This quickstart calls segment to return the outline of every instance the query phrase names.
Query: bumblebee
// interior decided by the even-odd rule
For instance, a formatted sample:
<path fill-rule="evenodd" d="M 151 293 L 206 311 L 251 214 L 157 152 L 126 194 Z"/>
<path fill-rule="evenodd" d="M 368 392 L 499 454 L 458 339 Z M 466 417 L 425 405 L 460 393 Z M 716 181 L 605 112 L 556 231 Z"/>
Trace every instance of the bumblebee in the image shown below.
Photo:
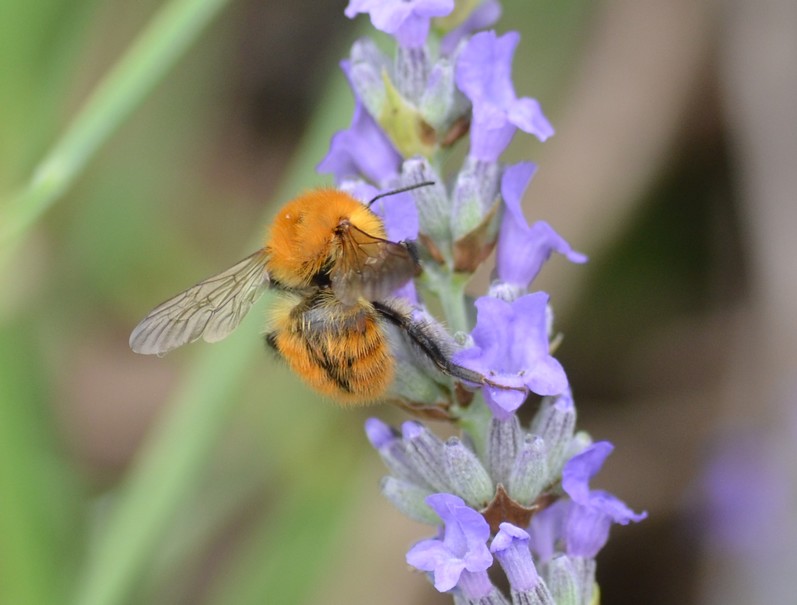
<path fill-rule="evenodd" d="M 270 312 L 265 340 L 311 388 L 343 404 L 365 404 L 384 399 L 393 380 L 396 364 L 387 329 L 394 325 L 413 348 L 446 375 L 474 384 L 494 384 L 483 375 L 453 363 L 451 340 L 443 337 L 441 329 L 414 314 L 411 305 L 390 295 L 422 271 L 413 242 L 394 242 L 387 239 L 384 223 L 369 207 L 378 198 L 421 186 L 426 183 L 379 195 L 366 205 L 339 189 L 317 189 L 297 197 L 281 208 L 267 233 L 263 247 L 226 270 L 191 287 L 157 306 L 136 326 L 130 337 L 130 346 L 135 353 L 160 355 L 202 337 L 206 342 L 218 342 L 233 331 L 267 287 L 279 294 Z"/>

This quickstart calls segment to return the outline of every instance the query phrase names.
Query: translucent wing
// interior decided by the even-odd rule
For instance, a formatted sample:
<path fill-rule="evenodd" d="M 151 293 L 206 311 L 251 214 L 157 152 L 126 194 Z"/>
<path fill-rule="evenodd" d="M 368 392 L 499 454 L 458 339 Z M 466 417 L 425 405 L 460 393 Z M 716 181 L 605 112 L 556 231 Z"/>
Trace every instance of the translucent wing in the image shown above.
<path fill-rule="evenodd" d="M 331 286 L 337 298 L 345 304 L 354 305 L 360 297 L 370 301 L 377 301 L 386 298 L 395 290 L 420 273 L 421 269 L 413 245 L 407 242 L 394 242 L 370 235 L 350 224 L 348 231 L 340 235 L 343 249 L 341 257 L 330 273 Z"/>
<path fill-rule="evenodd" d="M 131 348 L 135 353 L 160 355 L 202 337 L 208 342 L 216 342 L 228 336 L 238 325 L 269 283 L 269 279 L 265 267 L 267 256 L 265 250 L 261 249 L 221 273 L 199 283 L 157 306 L 138 324 L 131 334 L 129 342 Z"/>

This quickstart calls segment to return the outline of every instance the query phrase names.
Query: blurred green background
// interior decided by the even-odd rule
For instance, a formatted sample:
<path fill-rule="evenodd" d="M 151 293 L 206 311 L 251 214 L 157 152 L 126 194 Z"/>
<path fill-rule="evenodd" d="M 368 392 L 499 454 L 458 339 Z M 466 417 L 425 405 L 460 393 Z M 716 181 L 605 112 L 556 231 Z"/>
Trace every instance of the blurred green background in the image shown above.
<path fill-rule="evenodd" d="M 344 2 L 186 0 L 127 2 L 120 0 L 6 0 L 0 8 L 0 401 L 0 603 L 13 605 L 450 603 L 403 563 L 406 549 L 431 530 L 406 520 L 379 496 L 380 463 L 363 436 L 362 422 L 370 414 L 400 423 L 403 414 L 385 407 L 348 411 L 319 400 L 263 351 L 258 310 L 223 344 L 189 346 L 162 359 L 135 356 L 126 346 L 130 330 L 155 303 L 253 251 L 276 203 L 328 180 L 313 173 L 334 131 L 348 126 L 353 103 L 337 64 L 368 24 L 343 17 Z M 526 197 L 530 220 L 546 219 L 592 262 L 581 267 L 553 259 L 537 285 L 550 292 L 565 339 L 558 355 L 569 372 L 584 429 L 619 446 L 598 483 L 651 515 L 641 526 L 616 529 L 598 564 L 604 604 L 790 603 L 788 568 L 794 569 L 797 437 L 795 213 L 796 3 L 780 2 L 520 0 L 507 0 L 499 31 L 518 28 L 524 36 L 514 63 L 517 93 L 538 98 L 558 133 L 546 146 L 518 136 L 510 159 L 534 159 L 541 167 Z M 759 485 L 743 509 L 727 511 L 704 486 L 711 466 L 739 441 L 750 442 L 756 464 L 732 481 L 741 494 Z M 748 532 L 731 538 L 714 522 L 729 515 Z M 776 492 L 754 479 L 769 474 L 786 493 Z M 774 513 L 763 519 L 759 505 L 777 500 Z M 473 281 L 474 293 L 485 285 L 486 274 Z"/>

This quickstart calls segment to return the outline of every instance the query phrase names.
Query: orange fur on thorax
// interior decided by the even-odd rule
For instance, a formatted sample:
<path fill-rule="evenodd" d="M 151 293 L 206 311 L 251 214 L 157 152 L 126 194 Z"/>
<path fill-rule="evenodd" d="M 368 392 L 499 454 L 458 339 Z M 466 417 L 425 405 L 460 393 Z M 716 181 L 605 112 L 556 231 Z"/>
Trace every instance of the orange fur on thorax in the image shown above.
<path fill-rule="evenodd" d="M 287 203 L 278 213 L 267 234 L 265 246 L 269 253 L 268 272 L 272 278 L 288 287 L 295 288 L 306 287 L 313 276 L 319 272 L 328 260 L 334 261 L 340 252 L 338 239 L 335 230 L 342 221 L 347 220 L 356 227 L 372 236 L 386 238 L 383 222 L 363 204 L 344 192 L 332 189 L 317 189 L 304 194 Z"/>

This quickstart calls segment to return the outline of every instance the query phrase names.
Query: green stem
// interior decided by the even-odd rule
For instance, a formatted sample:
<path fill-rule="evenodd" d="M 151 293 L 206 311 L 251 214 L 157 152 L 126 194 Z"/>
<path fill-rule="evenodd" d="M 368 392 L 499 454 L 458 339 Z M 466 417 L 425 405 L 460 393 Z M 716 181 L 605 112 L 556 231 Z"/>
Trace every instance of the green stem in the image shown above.
<path fill-rule="evenodd" d="M 0 219 L 0 245 L 9 246 L 19 242 L 26 232 L 68 189 L 96 151 L 150 91 L 225 4 L 228 0 L 172 0 L 161 9 L 120 60 L 96 87 L 62 136 L 39 163 L 29 182 L 3 205 L 3 213 Z"/>
<path fill-rule="evenodd" d="M 446 269 L 432 276 L 429 285 L 438 297 L 450 332 L 469 332 L 471 327 L 469 319 L 465 294 L 465 287 L 471 275 L 451 272 Z"/>
<path fill-rule="evenodd" d="M 463 410 L 457 422 L 460 428 L 470 436 L 472 442 L 475 446 L 477 453 L 482 459 L 486 459 L 487 434 L 491 423 L 492 414 L 484 401 L 481 393 L 477 393 L 474 399 L 468 407 Z"/>

